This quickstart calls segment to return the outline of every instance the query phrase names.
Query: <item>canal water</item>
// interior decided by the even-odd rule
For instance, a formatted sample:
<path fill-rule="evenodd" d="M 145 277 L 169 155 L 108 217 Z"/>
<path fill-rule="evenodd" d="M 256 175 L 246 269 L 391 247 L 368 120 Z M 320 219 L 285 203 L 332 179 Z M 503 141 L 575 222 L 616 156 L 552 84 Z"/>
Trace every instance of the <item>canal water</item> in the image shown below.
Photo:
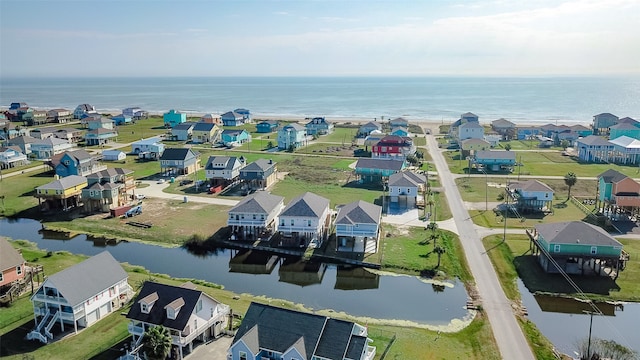
<path fill-rule="evenodd" d="M 143 266 L 153 272 L 167 274 L 174 277 L 200 279 L 222 285 L 230 291 L 258 295 L 300 303 L 315 310 L 328 309 L 344 312 L 356 316 L 393 320 L 406 320 L 429 325 L 446 325 L 455 319 L 462 319 L 469 314 L 465 307 L 467 294 L 462 282 L 451 281 L 452 286 L 442 287 L 426 283 L 414 276 L 378 275 L 362 268 L 348 269 L 333 265 L 301 263 L 293 259 L 287 259 L 251 253 L 243 253 L 236 250 L 222 249 L 216 253 L 205 256 L 194 255 L 181 248 L 169 248 L 133 242 L 121 242 L 116 245 L 97 245 L 83 234 L 67 240 L 49 238 L 39 232 L 42 224 L 32 219 L 11 219 L 1 218 L 0 223 L 0 236 L 27 240 L 37 243 L 40 248 L 55 251 L 63 250 L 86 255 L 94 255 L 107 249 L 118 261 Z"/>

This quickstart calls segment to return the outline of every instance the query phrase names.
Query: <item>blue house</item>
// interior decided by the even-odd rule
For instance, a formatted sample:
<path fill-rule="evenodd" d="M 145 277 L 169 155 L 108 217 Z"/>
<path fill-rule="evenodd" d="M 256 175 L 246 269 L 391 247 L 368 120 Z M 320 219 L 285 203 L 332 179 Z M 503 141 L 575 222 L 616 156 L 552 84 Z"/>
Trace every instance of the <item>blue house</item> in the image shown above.
<path fill-rule="evenodd" d="M 596 135 L 590 135 L 576 140 L 576 147 L 578 151 L 578 157 L 580 161 L 589 162 L 608 162 L 614 149 L 614 145 L 604 138 Z"/>
<path fill-rule="evenodd" d="M 520 140 L 528 140 L 542 134 L 542 132 L 541 128 L 537 127 L 518 127 L 517 130 L 517 139 Z"/>
<path fill-rule="evenodd" d="M 56 175 L 63 177 L 73 175 L 86 176 L 95 172 L 106 169 L 106 166 L 102 165 L 90 154 L 87 151 L 80 149 L 81 150 L 69 151 L 64 152 L 59 158 L 56 155 L 51 161 L 54 166 Z"/>
<path fill-rule="evenodd" d="M 516 152 L 508 151 L 477 150 L 474 154 L 472 160 L 472 164 L 477 168 L 483 168 L 492 171 L 506 171 L 511 172 L 516 162 Z"/>
<path fill-rule="evenodd" d="M 323 117 L 314 117 L 305 125 L 306 129 L 308 135 L 324 135 L 328 134 L 332 132 L 334 128 L 334 124 L 328 121 Z"/>
<path fill-rule="evenodd" d="M 266 120 L 261 122 L 256 125 L 256 129 L 258 133 L 270 133 L 278 130 L 279 125 L 278 121 L 272 120 Z"/>
<path fill-rule="evenodd" d="M 127 115 L 121 114 L 115 116 L 114 117 L 113 115 L 112 120 L 117 126 L 122 125 L 129 124 L 133 122 L 132 117 Z"/>
<path fill-rule="evenodd" d="M 236 333 L 232 343 L 228 350 L 227 359 L 232 360 L 258 360 L 263 359 L 286 360 L 297 359 L 372 360 L 375 356 L 376 348 L 368 344 L 373 341 L 368 338 L 367 327 L 353 322 L 345 321 L 314 314 L 286 309 L 255 303 L 251 303 Z"/>
<path fill-rule="evenodd" d="M 194 127 L 196 123 L 194 122 L 187 122 L 175 125 L 171 130 L 171 139 L 179 141 L 186 141 L 191 139 Z"/>
<path fill-rule="evenodd" d="M 296 149 L 304 145 L 304 144 L 307 139 L 307 131 L 306 127 L 301 125 L 297 123 L 291 123 L 281 128 L 278 132 L 278 148 L 283 150 L 287 150 L 291 148 Z"/>
<path fill-rule="evenodd" d="M 395 136 L 405 137 L 409 136 L 409 133 L 408 128 L 404 127 L 397 127 L 392 130 L 391 135 L 397 135 Z"/>
<path fill-rule="evenodd" d="M 249 133 L 245 130 L 241 129 L 235 130 L 230 129 L 226 129 L 222 131 L 221 140 L 224 145 L 229 147 L 234 146 L 238 146 L 250 141 L 250 137 Z"/>
<path fill-rule="evenodd" d="M 244 115 L 238 113 L 234 111 L 230 111 L 221 115 L 221 119 L 223 123 L 223 126 L 237 126 L 245 124 L 247 120 Z"/>
<path fill-rule="evenodd" d="M 387 178 L 392 175 L 401 171 L 407 166 L 404 160 L 377 159 L 369 158 L 359 158 L 355 167 L 355 172 L 360 182 L 382 182 L 383 178 Z"/>
<path fill-rule="evenodd" d="M 97 128 L 98 129 L 91 130 L 86 133 L 84 139 L 87 146 L 107 144 L 113 139 L 117 137 L 118 133 L 115 129 Z"/>
<path fill-rule="evenodd" d="M 359 137 L 365 137 L 370 134 L 374 131 L 382 131 L 382 124 L 377 122 L 369 122 L 359 127 L 358 134 Z"/>
<path fill-rule="evenodd" d="M 239 108 L 232 111 L 234 112 L 241 115 L 244 118 L 245 122 L 246 123 L 251 122 L 251 115 L 249 109 Z"/>
<path fill-rule="evenodd" d="M 179 112 L 173 109 L 170 110 L 162 116 L 164 121 L 165 127 L 173 128 L 175 125 L 186 122 L 186 114 L 182 113 Z"/>

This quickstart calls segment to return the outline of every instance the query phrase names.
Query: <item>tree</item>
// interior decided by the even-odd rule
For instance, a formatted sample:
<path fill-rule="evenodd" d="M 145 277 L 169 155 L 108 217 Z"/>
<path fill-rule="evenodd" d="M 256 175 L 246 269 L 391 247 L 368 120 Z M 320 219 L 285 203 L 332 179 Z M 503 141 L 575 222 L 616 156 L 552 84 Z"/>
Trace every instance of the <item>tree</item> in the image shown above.
<path fill-rule="evenodd" d="M 565 183 L 568 187 L 568 195 L 567 200 L 571 199 L 570 198 L 571 188 L 576 184 L 577 180 L 577 176 L 572 172 L 570 172 L 565 175 L 564 180 Z"/>
<path fill-rule="evenodd" d="M 152 360 L 164 360 L 170 353 L 172 343 L 172 339 L 168 328 L 161 326 L 155 326 L 148 329 L 144 334 L 142 342 L 142 348 L 147 359 Z"/>
<path fill-rule="evenodd" d="M 561 146 L 563 150 L 565 150 L 569 147 L 570 143 L 567 139 L 563 139 L 560 143 L 560 147 Z"/>
<path fill-rule="evenodd" d="M 436 268 L 438 268 L 440 265 L 441 261 L 441 257 L 445 252 L 445 251 L 444 247 L 438 246 L 437 245 L 434 249 L 434 253 L 436 253 L 438 257 Z"/>
<path fill-rule="evenodd" d="M 274 143 L 271 141 L 269 141 L 267 145 L 267 148 L 270 149 L 274 147 Z"/>
<path fill-rule="evenodd" d="M 512 147 L 511 144 L 507 143 L 504 147 L 504 148 L 506 151 L 510 151 Z"/>

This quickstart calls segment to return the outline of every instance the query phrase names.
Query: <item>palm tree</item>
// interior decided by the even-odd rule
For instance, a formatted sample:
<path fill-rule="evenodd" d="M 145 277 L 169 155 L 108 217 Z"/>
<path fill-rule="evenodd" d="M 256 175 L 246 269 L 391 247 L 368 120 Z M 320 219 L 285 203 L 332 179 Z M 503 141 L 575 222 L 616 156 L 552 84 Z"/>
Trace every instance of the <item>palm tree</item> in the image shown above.
<path fill-rule="evenodd" d="M 568 187 L 568 195 L 567 200 L 569 200 L 570 199 L 571 187 L 575 185 L 577 181 L 577 177 L 574 172 L 570 172 L 565 175 L 564 180 L 565 183 Z"/>
<path fill-rule="evenodd" d="M 155 326 L 148 329 L 145 333 L 142 342 L 142 348 L 147 359 L 152 360 L 164 360 L 169 355 L 172 344 L 172 339 L 169 331 L 170 330 L 163 326 Z"/>
<path fill-rule="evenodd" d="M 437 269 L 440 265 L 441 261 L 441 255 L 446 252 L 445 251 L 444 247 L 438 246 L 437 245 L 434 249 L 434 252 L 437 254 L 438 258 L 437 264 L 436 267 Z"/>
<path fill-rule="evenodd" d="M 439 239 L 439 234 L 434 232 L 430 236 L 430 240 L 433 241 L 434 245 L 434 250 L 435 250 L 437 242 L 438 237 Z"/>

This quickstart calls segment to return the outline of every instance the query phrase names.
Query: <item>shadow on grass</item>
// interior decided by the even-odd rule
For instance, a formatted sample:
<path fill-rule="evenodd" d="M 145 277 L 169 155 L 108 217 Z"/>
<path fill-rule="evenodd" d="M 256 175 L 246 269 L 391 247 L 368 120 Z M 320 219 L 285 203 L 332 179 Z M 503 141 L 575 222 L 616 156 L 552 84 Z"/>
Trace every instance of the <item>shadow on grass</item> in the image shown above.
<path fill-rule="evenodd" d="M 543 271 L 537 261 L 536 256 L 524 254 L 515 257 L 513 262 L 519 276 L 529 291 L 533 293 L 538 292 L 553 293 L 576 294 L 576 291 L 561 274 L 549 274 Z M 602 295 L 609 295 L 613 292 L 619 291 L 620 288 L 613 279 L 607 276 L 603 276 L 587 275 L 583 276 L 577 275 L 569 275 L 572 280 L 583 292 L 588 293 Z"/>
<path fill-rule="evenodd" d="M 24 354 L 34 351 L 45 345 L 35 340 L 26 340 L 27 335 L 35 326 L 33 319 L 31 319 L 14 329 L 2 335 L 2 340 L 0 343 L 0 357 L 15 355 Z"/>

